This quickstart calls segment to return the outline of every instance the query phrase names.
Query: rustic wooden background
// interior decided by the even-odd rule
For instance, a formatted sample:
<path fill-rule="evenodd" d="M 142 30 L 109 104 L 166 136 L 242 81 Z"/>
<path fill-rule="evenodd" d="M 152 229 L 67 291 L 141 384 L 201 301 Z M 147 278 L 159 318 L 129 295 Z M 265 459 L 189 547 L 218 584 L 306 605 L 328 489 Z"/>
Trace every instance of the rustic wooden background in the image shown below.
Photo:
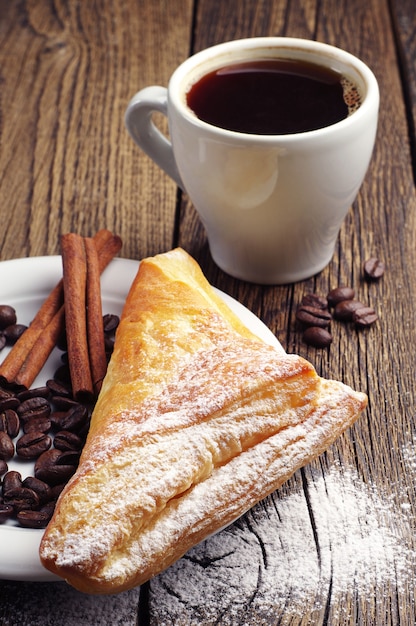
<path fill-rule="evenodd" d="M 0 582 L 0 621 L 1 625 L 74 624 L 215 624 L 416 624 L 414 558 L 406 559 L 407 576 L 392 559 L 393 578 L 372 581 L 364 594 L 360 585 L 337 596 L 331 589 L 331 577 L 322 566 L 312 584 L 314 595 L 294 611 L 293 587 L 276 579 L 281 570 L 272 567 L 275 546 L 289 544 L 295 530 L 284 516 L 286 497 L 299 497 L 306 513 L 300 527 L 305 536 L 325 537 L 325 529 L 319 526 L 321 507 L 331 506 L 329 473 L 334 466 L 353 473 L 367 487 L 382 493 L 389 507 L 375 511 L 379 519 L 411 554 L 415 543 L 416 490 L 411 469 L 415 427 L 415 368 L 414 297 L 416 292 L 415 131 L 416 109 L 416 5 L 414 0 L 138 0 L 0 0 L 0 260 L 59 253 L 59 234 L 72 231 L 88 235 L 105 226 L 123 237 L 123 257 L 137 259 L 181 245 L 197 258 L 211 282 L 245 304 L 269 326 L 287 350 L 307 356 L 324 376 L 339 378 L 369 394 L 369 412 L 317 462 L 299 473 L 281 490 L 247 515 L 221 541 L 220 535 L 143 588 L 114 598 L 83 597 L 60 584 Z M 333 261 L 320 275 L 299 284 L 279 287 L 252 286 L 232 279 L 216 268 L 209 255 L 204 231 L 189 200 L 129 139 L 122 120 L 128 100 L 138 89 L 150 84 L 166 84 L 173 69 L 191 53 L 227 39 L 266 35 L 283 35 L 316 39 L 348 49 L 369 64 L 378 78 L 381 94 L 380 122 L 374 156 L 363 187 L 343 227 Z M 340 284 L 354 285 L 360 297 L 375 306 L 381 319 L 371 331 L 358 333 L 347 326 L 334 325 L 334 342 L 328 352 L 305 348 L 294 321 L 295 306 L 306 291 L 323 293 Z M 370 285 L 362 280 L 362 262 L 373 254 L 386 261 L 387 271 L 380 283 Z M 257 540 L 263 555 L 262 563 L 249 561 L 244 547 Z M 250 577 L 256 580 L 249 596 L 242 594 Z M 328 490 L 314 503 L 322 479 Z M 368 532 L 370 512 L 362 520 L 362 533 Z M 233 558 L 225 559 L 223 551 L 231 541 Z M 390 507 L 403 515 L 385 517 Z M 380 557 L 375 543 L 373 565 Z M 264 515 L 270 520 L 265 537 Z M 275 543 L 268 545 L 272 528 Z"/>

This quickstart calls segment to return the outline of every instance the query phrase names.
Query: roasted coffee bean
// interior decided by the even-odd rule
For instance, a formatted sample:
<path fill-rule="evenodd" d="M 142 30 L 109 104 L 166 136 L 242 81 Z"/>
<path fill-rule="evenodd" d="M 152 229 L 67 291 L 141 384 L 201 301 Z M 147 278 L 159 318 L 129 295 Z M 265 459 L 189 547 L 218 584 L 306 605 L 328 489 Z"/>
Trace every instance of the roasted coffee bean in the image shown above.
<path fill-rule="evenodd" d="M 384 274 L 385 270 L 385 264 L 377 258 L 373 257 L 364 262 L 364 274 L 366 279 L 371 281 L 375 280 L 379 280 Z"/>
<path fill-rule="evenodd" d="M 119 321 L 120 321 L 118 316 L 113 314 L 107 314 L 103 316 L 104 333 L 113 333 L 119 325 Z"/>
<path fill-rule="evenodd" d="M 51 447 L 52 441 L 51 437 L 44 433 L 34 431 L 23 435 L 19 438 L 16 444 L 16 453 L 20 458 L 29 459 L 35 459 L 37 458 Z"/>
<path fill-rule="evenodd" d="M 325 348 L 329 347 L 332 342 L 332 336 L 327 329 L 319 327 L 308 327 L 303 334 L 303 341 L 308 345 L 312 346 L 316 348 Z"/>
<path fill-rule="evenodd" d="M 296 320 L 305 326 L 315 326 L 325 328 L 329 326 L 332 318 L 331 314 L 329 311 L 322 309 L 305 305 L 301 305 L 297 308 L 296 315 Z"/>
<path fill-rule="evenodd" d="M 39 396 L 37 397 L 29 398 L 20 404 L 17 408 L 17 412 L 20 418 L 23 422 L 35 417 L 49 417 L 51 411 L 51 407 L 49 401 L 45 398 Z"/>
<path fill-rule="evenodd" d="M 0 476 L 5 475 L 8 470 L 8 466 L 6 462 L 2 459 L 0 459 Z"/>
<path fill-rule="evenodd" d="M 43 504 L 50 501 L 52 497 L 51 488 L 43 481 L 36 478 L 32 476 L 29 476 L 24 479 L 22 483 L 22 487 L 31 489 L 36 493 L 39 499 L 39 503 Z"/>
<path fill-rule="evenodd" d="M 0 400 L 0 412 L 4 411 L 8 409 L 17 409 L 20 403 L 16 396 L 12 394 L 7 397 L 6 396 L 2 394 L 3 397 Z"/>
<path fill-rule="evenodd" d="M 346 300 L 338 303 L 334 308 L 333 315 L 335 319 L 340 321 L 347 322 L 352 320 L 354 312 L 366 306 L 363 303 L 357 300 L 351 299 L 353 300 Z"/>
<path fill-rule="evenodd" d="M 53 396 L 53 403 L 55 408 L 58 412 L 71 410 L 75 407 L 79 406 L 79 403 L 71 397 L 59 396 Z"/>
<path fill-rule="evenodd" d="M 61 430 L 67 430 L 73 432 L 79 432 L 84 427 L 87 422 L 88 418 L 88 411 L 86 407 L 81 404 L 78 404 L 68 411 L 64 416 L 60 422 Z"/>
<path fill-rule="evenodd" d="M 2 331 L 0 331 L 0 352 L 6 346 L 7 342 L 6 337 Z"/>
<path fill-rule="evenodd" d="M 25 434 L 32 432 L 41 432 L 46 433 L 50 431 L 52 427 L 52 423 L 50 417 L 44 417 L 32 417 L 25 421 L 23 425 L 23 430 Z"/>
<path fill-rule="evenodd" d="M 13 506 L 14 511 L 17 512 L 30 509 L 34 509 L 39 506 L 39 498 L 37 494 L 31 489 L 23 487 L 13 489 L 9 489 L 3 497 L 4 503 Z"/>
<path fill-rule="evenodd" d="M 8 434 L 4 431 L 0 431 L 0 459 L 7 461 L 13 458 L 15 451 L 14 443 Z"/>
<path fill-rule="evenodd" d="M 352 320 L 358 328 L 366 328 L 372 325 L 377 321 L 378 317 L 377 313 L 375 311 L 372 307 L 362 307 L 354 312 Z"/>
<path fill-rule="evenodd" d="M 20 428 L 20 422 L 18 414 L 12 409 L 6 409 L 0 413 L 0 430 L 5 432 L 13 439 L 18 435 Z"/>
<path fill-rule="evenodd" d="M 35 528 L 41 529 L 46 528 L 50 520 L 51 516 L 46 512 L 41 511 L 37 510 L 20 510 L 17 515 L 17 520 L 20 525 L 25 528 Z"/>
<path fill-rule="evenodd" d="M 63 398 L 67 398 L 72 397 L 72 394 L 70 386 L 64 384 L 53 379 L 49 379 L 46 384 L 50 392 L 53 397 L 57 397 L 61 396 Z"/>
<path fill-rule="evenodd" d="M 81 451 L 83 444 L 83 439 L 73 432 L 63 430 L 55 434 L 54 441 L 54 447 L 59 450 L 64 451 Z"/>
<path fill-rule="evenodd" d="M 50 418 L 53 430 L 58 431 L 62 430 L 62 428 L 61 423 L 65 416 L 66 418 L 67 411 L 53 411 L 50 416 Z"/>
<path fill-rule="evenodd" d="M 31 398 L 35 398 L 40 397 L 48 399 L 50 395 L 50 390 L 47 385 L 40 387 L 28 389 L 23 390 L 15 395 L 21 403 Z"/>
<path fill-rule="evenodd" d="M 355 296 L 355 292 L 353 288 L 346 286 L 341 286 L 331 290 L 328 294 L 327 297 L 328 304 L 330 307 L 334 307 L 340 302 L 348 300 L 352 300 Z"/>
<path fill-rule="evenodd" d="M 13 345 L 17 341 L 27 328 L 28 327 L 22 324 L 15 323 L 6 327 L 3 331 L 6 338 L 6 344 Z"/>
<path fill-rule="evenodd" d="M 7 327 L 16 324 L 17 320 L 16 312 L 14 308 L 8 305 L 0 305 L 0 330 L 4 330 Z"/>
<path fill-rule="evenodd" d="M 0 524 L 4 523 L 14 515 L 14 509 L 12 505 L 8 504 L 0 503 Z"/>
<path fill-rule="evenodd" d="M 312 293 L 308 293 L 310 294 L 305 294 L 302 298 L 301 305 L 311 306 L 312 307 L 322 309 L 324 310 L 328 308 L 328 303 L 326 298 L 318 294 Z"/>
<path fill-rule="evenodd" d="M 35 462 L 35 477 L 45 482 L 52 487 L 65 482 L 72 476 L 75 471 L 77 466 L 77 461 L 72 457 L 73 453 L 62 452 L 56 449 L 52 448 L 41 455 Z M 70 456 L 65 456 L 69 454 Z"/>
<path fill-rule="evenodd" d="M 3 491 L 3 496 L 9 491 L 18 488 L 22 487 L 22 478 L 20 473 L 14 470 L 9 470 L 5 475 L 3 479 L 2 487 Z"/>

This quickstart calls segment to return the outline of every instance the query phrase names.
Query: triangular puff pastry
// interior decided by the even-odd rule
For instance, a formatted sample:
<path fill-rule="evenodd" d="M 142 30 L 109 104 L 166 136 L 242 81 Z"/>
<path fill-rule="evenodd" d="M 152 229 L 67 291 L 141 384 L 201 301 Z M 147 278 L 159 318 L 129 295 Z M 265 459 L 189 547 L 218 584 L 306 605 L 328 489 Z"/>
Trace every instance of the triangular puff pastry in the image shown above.
<path fill-rule="evenodd" d="M 115 348 L 93 416 L 90 431 L 77 472 L 59 498 L 55 512 L 41 542 L 40 557 L 44 565 L 80 590 L 91 593 L 113 593 L 137 586 L 166 568 L 197 543 L 234 520 L 286 481 L 294 472 L 324 451 L 356 418 L 366 405 L 366 396 L 338 382 L 321 379 L 310 363 L 295 355 L 285 355 L 254 336 L 209 285 L 196 262 L 180 248 L 143 261 L 128 296 L 117 333 Z"/>

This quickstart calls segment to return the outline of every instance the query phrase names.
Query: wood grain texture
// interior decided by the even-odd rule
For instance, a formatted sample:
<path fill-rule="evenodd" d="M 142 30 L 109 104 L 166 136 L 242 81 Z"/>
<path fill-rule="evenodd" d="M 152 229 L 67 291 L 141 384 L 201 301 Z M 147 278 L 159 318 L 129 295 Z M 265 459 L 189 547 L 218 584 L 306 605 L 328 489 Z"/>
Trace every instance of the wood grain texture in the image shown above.
<path fill-rule="evenodd" d="M 34 2 L 2 3 L 0 58 L 2 80 L 1 103 L 1 139 L 3 148 L 0 155 L 0 213 L 2 224 L 1 259 L 58 252 L 58 234 L 71 231 L 90 236 L 104 225 L 122 236 L 124 243 L 122 256 L 135 258 L 171 248 L 177 190 L 133 143 L 124 128 L 124 112 L 129 100 L 137 90 L 148 84 L 165 84 L 176 65 L 188 55 L 192 2 L 173 3 L 165 2 L 87 2 Z M 175 38 L 165 37 L 168 32 L 175 32 Z"/>
<path fill-rule="evenodd" d="M 413 0 L 223 0 L 98 0 L 94 3 L 77 0 L 0 0 L 0 179 L 0 259 L 58 252 L 59 233 L 73 231 L 89 236 L 101 227 L 113 229 L 124 241 L 122 256 L 137 258 L 181 245 L 197 258 L 211 282 L 242 302 L 266 323 L 289 352 L 297 352 L 311 360 L 322 375 L 340 379 L 369 394 L 369 409 L 359 422 L 322 456 L 228 529 L 194 549 L 169 570 L 142 588 L 140 604 L 139 590 L 114 598 L 90 598 L 63 586 L 0 581 L 0 622 L 1 626 L 47 624 L 62 625 L 136 624 L 139 605 L 140 625 L 271 625 L 380 626 L 415 623 L 416 476 L 414 458 L 416 345 L 412 299 L 416 289 L 416 204 L 414 180 L 416 145 L 415 5 Z M 264 287 L 236 281 L 217 269 L 211 258 L 204 230 L 186 194 L 178 196 L 174 183 L 134 145 L 124 128 L 123 113 L 130 97 L 140 88 L 152 84 L 166 85 L 171 72 L 189 53 L 229 39 L 267 35 L 283 35 L 316 39 L 345 48 L 369 63 L 379 81 L 381 97 L 379 132 L 367 177 L 341 231 L 333 260 L 321 274 L 295 285 Z M 358 298 L 376 307 L 380 320 L 369 331 L 359 332 L 349 325 L 332 323 L 333 342 L 329 350 L 306 348 L 295 320 L 296 307 L 305 292 L 325 294 L 340 283 L 354 286 Z M 368 256 L 380 256 L 388 268 L 381 282 L 372 285 L 363 280 L 362 263 Z M 356 555 L 346 555 L 351 534 Z"/>

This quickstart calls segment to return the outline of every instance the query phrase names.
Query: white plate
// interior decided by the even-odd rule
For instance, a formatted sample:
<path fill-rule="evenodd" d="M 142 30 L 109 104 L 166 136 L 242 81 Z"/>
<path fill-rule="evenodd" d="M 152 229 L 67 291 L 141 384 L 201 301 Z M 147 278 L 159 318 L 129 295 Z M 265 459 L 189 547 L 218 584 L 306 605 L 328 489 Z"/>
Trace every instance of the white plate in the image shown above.
<path fill-rule="evenodd" d="M 8 304 L 16 309 L 19 323 L 29 324 L 45 298 L 62 276 L 61 256 L 49 256 L 18 259 L 0 263 L 0 304 Z M 36 529 L 24 529 L 11 524 L 2 524 L 0 528 L 0 543 L 1 547 L 0 566 L 0 578 L 24 581 L 53 581 L 58 579 L 41 565 L 38 554 L 39 545 L 43 531 Z M 102 275 L 102 288 L 103 312 L 120 315 L 125 299 L 138 268 L 139 262 L 125 259 L 114 259 Z M 283 351 L 282 347 L 271 331 L 251 312 L 237 301 L 221 291 L 217 290 L 219 294 L 249 328 L 267 343 Z M 60 364 L 60 351 L 55 350 L 32 386 L 41 386 L 49 379 Z M 26 462 L 13 460 L 8 464 L 10 469 L 15 469 L 21 473 L 23 478 L 33 472 L 33 464 Z M 6 348 L 1 354 L 2 361 L 7 353 Z"/>

